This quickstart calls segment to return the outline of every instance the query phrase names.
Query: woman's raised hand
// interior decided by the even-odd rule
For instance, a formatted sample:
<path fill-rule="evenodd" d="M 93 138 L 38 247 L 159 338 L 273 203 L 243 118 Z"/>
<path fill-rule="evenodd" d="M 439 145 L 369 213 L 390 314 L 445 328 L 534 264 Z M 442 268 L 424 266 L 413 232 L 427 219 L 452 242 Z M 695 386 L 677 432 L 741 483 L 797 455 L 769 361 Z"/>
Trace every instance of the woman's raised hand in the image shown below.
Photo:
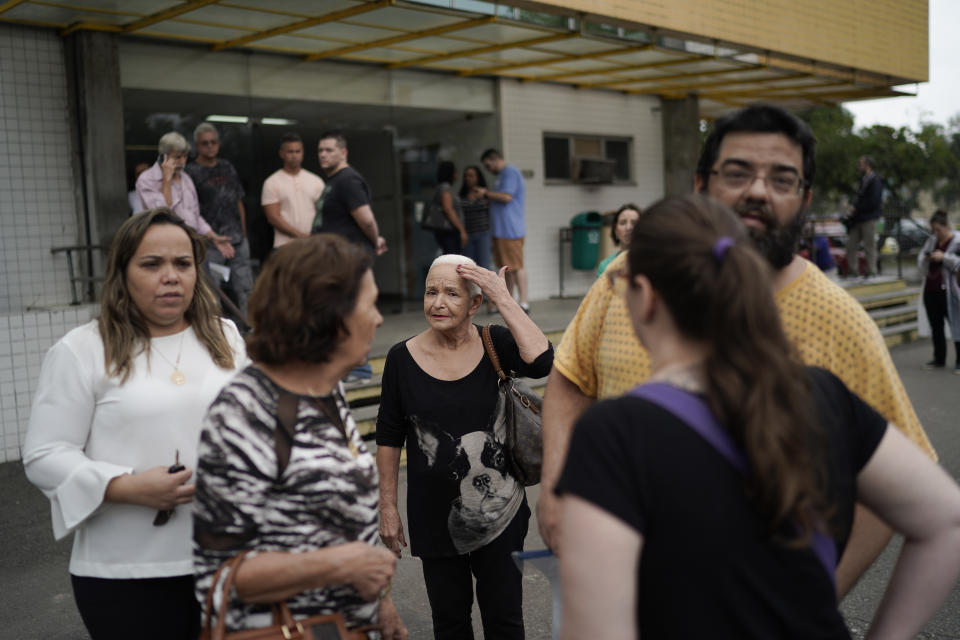
<path fill-rule="evenodd" d="M 511 297 L 506 284 L 505 274 L 508 267 L 503 267 L 497 272 L 478 266 L 460 263 L 457 267 L 457 273 L 466 280 L 479 286 L 486 297 L 499 307 L 500 303 Z"/>

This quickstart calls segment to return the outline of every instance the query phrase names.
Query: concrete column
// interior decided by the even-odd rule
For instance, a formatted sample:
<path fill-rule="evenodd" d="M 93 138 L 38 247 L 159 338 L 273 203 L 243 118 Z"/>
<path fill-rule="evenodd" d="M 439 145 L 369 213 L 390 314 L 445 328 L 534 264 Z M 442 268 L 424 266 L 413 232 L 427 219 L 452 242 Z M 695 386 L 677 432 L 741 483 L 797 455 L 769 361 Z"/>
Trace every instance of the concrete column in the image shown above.
<path fill-rule="evenodd" d="M 663 138 L 664 180 L 664 195 L 679 195 L 692 193 L 697 160 L 700 152 L 701 142 L 699 127 L 699 114 L 698 97 L 691 95 L 685 98 L 677 99 L 661 98 L 661 116 Z"/>
<path fill-rule="evenodd" d="M 76 160 L 80 185 L 80 198 L 87 228 L 87 238 L 81 238 L 82 243 L 109 245 L 117 229 L 128 216 L 127 192 L 124 145 L 124 125 L 117 36 L 109 33 L 80 31 L 65 38 L 66 65 L 75 139 Z"/>

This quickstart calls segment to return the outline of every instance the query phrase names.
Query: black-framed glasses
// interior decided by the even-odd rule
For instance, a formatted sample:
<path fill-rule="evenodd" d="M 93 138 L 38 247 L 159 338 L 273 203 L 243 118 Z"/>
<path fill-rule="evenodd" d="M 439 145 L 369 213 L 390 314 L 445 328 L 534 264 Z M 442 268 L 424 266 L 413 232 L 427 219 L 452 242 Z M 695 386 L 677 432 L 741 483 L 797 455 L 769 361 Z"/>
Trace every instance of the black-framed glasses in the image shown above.
<path fill-rule="evenodd" d="M 757 178 L 761 178 L 768 189 L 778 195 L 785 196 L 799 195 L 804 187 L 804 181 L 794 171 L 775 171 L 761 177 L 755 170 L 737 166 L 731 166 L 711 171 L 711 175 L 717 176 L 722 186 L 731 190 L 739 190 L 749 188 Z"/>
<path fill-rule="evenodd" d="M 197 142 L 197 145 L 200 146 L 219 145 L 219 140 L 217 139 L 205 139 L 207 140 L 202 140 Z"/>

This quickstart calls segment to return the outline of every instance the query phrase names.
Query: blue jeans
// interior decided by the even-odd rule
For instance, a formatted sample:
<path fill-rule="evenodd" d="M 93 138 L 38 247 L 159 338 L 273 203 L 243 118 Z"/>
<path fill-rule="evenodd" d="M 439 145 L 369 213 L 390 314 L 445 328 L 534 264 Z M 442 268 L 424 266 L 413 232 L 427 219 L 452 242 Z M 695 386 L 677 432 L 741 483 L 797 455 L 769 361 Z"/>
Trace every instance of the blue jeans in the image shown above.
<path fill-rule="evenodd" d="M 468 242 L 463 251 L 464 255 L 471 258 L 480 266 L 489 269 L 491 264 L 491 232 L 489 231 L 470 233 L 468 236 Z"/>

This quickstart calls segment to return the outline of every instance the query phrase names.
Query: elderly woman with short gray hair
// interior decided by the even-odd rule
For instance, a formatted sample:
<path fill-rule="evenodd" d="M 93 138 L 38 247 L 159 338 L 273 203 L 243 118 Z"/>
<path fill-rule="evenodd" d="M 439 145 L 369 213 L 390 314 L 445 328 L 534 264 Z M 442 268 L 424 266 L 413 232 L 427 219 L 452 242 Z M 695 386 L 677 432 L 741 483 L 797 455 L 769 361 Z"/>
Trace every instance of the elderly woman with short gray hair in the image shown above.
<path fill-rule="evenodd" d="M 406 542 L 397 506 L 398 471 L 402 446 L 407 448 L 408 520 L 412 555 L 420 557 L 432 614 L 435 638 L 472 638 L 473 575 L 485 638 L 523 638 L 522 575 L 512 563 L 511 552 L 522 550 L 530 514 L 523 486 L 510 472 L 502 422 L 497 420 L 499 377 L 485 351 L 480 327 L 472 322 L 485 294 L 499 310 L 507 326 L 491 326 L 491 338 L 503 370 L 532 378 L 546 377 L 553 363 L 553 348 L 543 333 L 508 292 L 503 268 L 497 273 L 477 266 L 470 258 L 452 253 L 435 259 L 426 277 L 424 308 L 428 329 L 394 346 L 386 357 L 376 435 L 380 488 L 380 534 L 384 544 L 399 556 Z"/>
<path fill-rule="evenodd" d="M 210 241 L 225 258 L 232 258 L 235 252 L 229 237 L 216 234 L 200 213 L 199 202 L 195 187 L 190 177 L 183 171 L 191 147 L 182 135 L 174 131 L 163 134 L 158 144 L 158 160 L 136 180 L 136 191 L 145 208 L 169 207 L 200 235 Z"/>

